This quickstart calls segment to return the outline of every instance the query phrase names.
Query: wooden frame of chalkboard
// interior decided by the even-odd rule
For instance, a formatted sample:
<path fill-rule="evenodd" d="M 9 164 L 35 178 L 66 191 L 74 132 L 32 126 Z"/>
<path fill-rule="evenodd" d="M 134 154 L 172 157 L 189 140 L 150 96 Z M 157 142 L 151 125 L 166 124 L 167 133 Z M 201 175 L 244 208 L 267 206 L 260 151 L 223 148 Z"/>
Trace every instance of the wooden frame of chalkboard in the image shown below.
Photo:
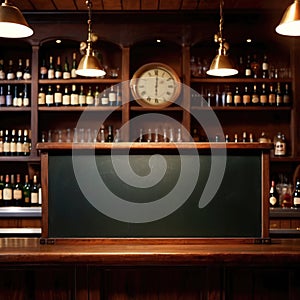
<path fill-rule="evenodd" d="M 269 172 L 269 151 L 273 145 L 258 143 L 111 143 L 82 144 L 64 143 L 41 143 L 36 146 L 41 152 L 41 180 L 43 200 L 42 209 L 42 243 L 74 242 L 129 243 L 180 243 L 225 242 L 269 242 L 268 216 Z M 125 205 L 116 216 L 104 207 L 88 199 L 87 190 L 95 186 L 97 201 L 111 203 L 115 196 L 110 199 L 98 185 L 95 174 L 87 174 L 95 165 L 108 189 L 118 188 L 113 193 L 126 202 L 137 204 L 152 203 L 170 193 L 169 191 L 180 179 L 177 174 L 182 171 L 182 161 L 178 162 L 179 156 L 187 159 L 188 168 L 192 168 L 195 161 L 195 148 L 201 167 L 194 189 L 186 200 L 171 211 L 157 217 L 154 212 L 152 219 L 125 215 L 125 219 L 121 212 L 126 210 Z M 172 166 L 169 174 L 168 167 L 165 175 L 166 179 L 162 178 L 151 187 L 142 186 L 133 188 L 130 184 L 124 184 L 114 170 L 114 166 L 111 160 L 113 150 L 115 160 L 123 161 L 123 156 L 128 156 L 132 167 L 141 177 L 149 175 L 149 161 L 158 153 L 165 160 L 167 166 Z M 200 205 L 212 168 L 212 153 L 217 156 L 224 154 L 224 148 L 226 152 L 226 165 L 220 185 L 210 202 Z M 74 172 L 74 156 L 80 159 L 77 168 L 90 179 L 78 184 L 78 170 Z M 185 188 L 181 187 L 176 192 L 182 196 L 179 191 Z M 159 159 L 156 169 L 161 162 Z"/>

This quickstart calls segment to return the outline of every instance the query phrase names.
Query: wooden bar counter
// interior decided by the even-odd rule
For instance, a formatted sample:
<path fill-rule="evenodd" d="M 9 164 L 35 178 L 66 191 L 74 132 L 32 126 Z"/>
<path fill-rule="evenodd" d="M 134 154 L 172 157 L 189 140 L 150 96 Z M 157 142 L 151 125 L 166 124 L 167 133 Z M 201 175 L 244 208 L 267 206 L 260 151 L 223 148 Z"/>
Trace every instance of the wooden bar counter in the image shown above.
<path fill-rule="evenodd" d="M 300 299 L 300 240 L 293 239 L 279 240 L 272 240 L 270 244 L 258 244 L 240 243 L 230 240 L 226 243 L 215 241 L 200 243 L 195 240 L 190 240 L 188 244 L 173 240 L 168 243 L 155 240 L 106 241 L 102 242 L 96 241 L 69 243 L 41 244 L 38 238 L 1 238 L 0 243 L 0 299 L 145 299 Z"/>

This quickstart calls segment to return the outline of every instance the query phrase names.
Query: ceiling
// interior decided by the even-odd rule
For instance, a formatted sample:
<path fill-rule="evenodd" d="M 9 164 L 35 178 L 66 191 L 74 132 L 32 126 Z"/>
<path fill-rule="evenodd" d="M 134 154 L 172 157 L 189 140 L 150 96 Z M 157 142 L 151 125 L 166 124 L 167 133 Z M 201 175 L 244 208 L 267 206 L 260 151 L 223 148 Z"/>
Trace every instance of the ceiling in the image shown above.
<path fill-rule="evenodd" d="M 93 11 L 172 11 L 205 10 L 219 10 L 219 0 L 92 0 Z M 87 10 L 85 0 L 10 0 L 11 3 L 18 7 L 21 11 L 28 12 L 51 12 L 55 13 L 76 11 L 78 12 Z M 249 10 L 253 11 L 268 10 L 284 11 L 287 6 L 292 3 L 292 0 L 224 0 L 224 9 L 241 11 L 242 10 Z"/>

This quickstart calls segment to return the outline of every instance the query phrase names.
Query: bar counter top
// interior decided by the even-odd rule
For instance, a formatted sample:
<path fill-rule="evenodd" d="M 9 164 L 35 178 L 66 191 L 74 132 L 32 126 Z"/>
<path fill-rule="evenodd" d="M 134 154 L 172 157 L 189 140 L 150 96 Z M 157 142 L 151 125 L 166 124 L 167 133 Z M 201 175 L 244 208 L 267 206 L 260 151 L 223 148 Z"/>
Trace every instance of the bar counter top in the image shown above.
<path fill-rule="evenodd" d="M 0 264 L 56 264 L 93 264 L 113 266 L 147 266 L 206 265 L 248 265 L 300 266 L 300 239 L 279 239 L 271 240 L 270 244 L 239 243 L 234 241 L 220 242 L 212 240 L 211 242 L 190 242 L 188 243 L 180 242 L 165 243 L 154 240 L 143 241 L 135 240 L 123 240 L 119 243 L 115 241 L 111 242 L 104 242 L 92 240 L 89 242 L 72 241 L 74 242 L 59 242 L 52 244 L 41 244 L 39 238 L 0 238 Z"/>

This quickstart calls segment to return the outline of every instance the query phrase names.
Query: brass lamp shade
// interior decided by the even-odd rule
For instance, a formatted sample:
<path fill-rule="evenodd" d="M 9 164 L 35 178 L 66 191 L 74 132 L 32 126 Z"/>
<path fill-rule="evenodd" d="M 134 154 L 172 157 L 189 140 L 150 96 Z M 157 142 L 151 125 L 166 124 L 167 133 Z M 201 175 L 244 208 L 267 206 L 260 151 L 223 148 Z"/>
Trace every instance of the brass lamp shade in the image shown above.
<path fill-rule="evenodd" d="M 23 38 L 31 36 L 33 33 L 33 31 L 29 26 L 24 17 L 18 8 L 14 6 L 10 5 L 6 1 L 0 5 L 0 37 L 9 38 Z"/>
<path fill-rule="evenodd" d="M 278 34 L 289 36 L 300 36 L 300 2 L 299 0 L 295 0 L 286 10 L 283 16 L 279 25 L 275 29 Z"/>
<path fill-rule="evenodd" d="M 220 50 L 219 52 L 215 57 L 212 62 L 210 68 L 207 72 L 208 75 L 215 76 L 219 76 L 223 77 L 228 76 L 232 76 L 238 74 L 238 70 L 234 68 L 229 58 L 226 53 L 222 53 Z"/>
<path fill-rule="evenodd" d="M 100 77 L 105 75 L 106 73 L 101 65 L 99 61 L 96 57 L 92 55 L 90 49 L 89 50 L 88 48 L 86 53 L 82 58 L 80 62 L 76 71 L 76 74 L 81 76 L 92 77 Z"/>

